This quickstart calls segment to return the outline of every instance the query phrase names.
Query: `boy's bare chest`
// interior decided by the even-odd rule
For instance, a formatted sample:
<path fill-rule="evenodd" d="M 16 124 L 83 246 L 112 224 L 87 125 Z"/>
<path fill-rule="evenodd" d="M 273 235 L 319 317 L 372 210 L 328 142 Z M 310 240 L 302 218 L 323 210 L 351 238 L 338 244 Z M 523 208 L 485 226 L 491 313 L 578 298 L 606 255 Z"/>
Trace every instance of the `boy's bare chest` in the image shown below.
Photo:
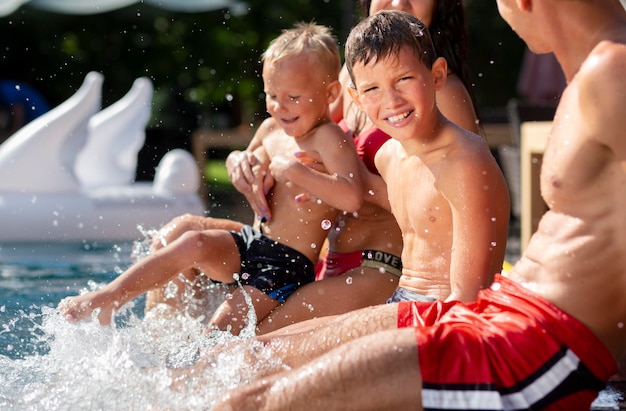
<path fill-rule="evenodd" d="M 449 220 L 450 208 L 440 190 L 439 183 L 439 170 L 435 168 L 430 168 L 414 162 L 400 161 L 389 166 L 388 175 L 393 177 L 388 179 L 387 184 L 389 200 L 391 204 L 392 212 L 403 230 L 426 230 L 434 224 Z"/>

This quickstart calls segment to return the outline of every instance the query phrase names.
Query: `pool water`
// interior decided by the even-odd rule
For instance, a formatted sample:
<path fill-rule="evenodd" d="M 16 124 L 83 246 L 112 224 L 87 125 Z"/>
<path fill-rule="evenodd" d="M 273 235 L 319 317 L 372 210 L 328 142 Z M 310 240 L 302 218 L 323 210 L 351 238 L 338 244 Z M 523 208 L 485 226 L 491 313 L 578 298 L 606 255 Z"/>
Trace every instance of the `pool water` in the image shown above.
<path fill-rule="evenodd" d="M 137 298 L 111 327 L 102 327 L 93 322 L 70 324 L 61 318 L 55 308 L 62 298 L 111 281 L 132 263 L 131 251 L 146 249 L 147 240 L 136 243 L 100 243 L 0 244 L 0 409 L 23 410 L 132 410 L 143 409 L 206 410 L 225 390 L 255 378 L 263 370 L 283 366 L 254 345 L 248 346 L 258 357 L 256 367 L 244 366 L 243 358 L 251 352 L 244 348 L 223 352 L 212 350 L 213 346 L 235 340 L 248 339 L 251 334 L 249 329 L 246 337 L 234 337 L 227 333 L 202 334 L 204 327 L 200 321 L 186 317 L 161 318 L 143 314 L 143 298 Z M 592 407 L 596 410 L 619 410 L 624 391 L 616 384 L 603 391 Z M 200 358 L 211 365 L 174 387 L 170 387 L 177 368 L 191 364 L 198 360 L 198 352 L 212 353 L 210 358 Z M 224 291 L 216 288 L 214 296 L 217 302 L 224 298 Z"/>
<path fill-rule="evenodd" d="M 111 327 L 103 327 L 92 321 L 70 324 L 58 315 L 56 307 L 62 298 L 109 282 L 131 264 L 131 252 L 137 244 L 57 244 L 3 244 L 0 248 L 0 410 L 133 410 L 142 409 L 205 410 L 227 389 L 254 378 L 257 369 L 237 365 L 243 361 L 245 348 L 221 354 L 199 373 L 173 388 L 169 388 L 176 368 L 191 364 L 198 360 L 198 349 L 210 354 L 212 345 L 243 338 L 219 332 L 203 336 L 204 324 L 196 319 L 182 316 L 174 317 L 143 316 L 143 298 L 134 300 Z M 216 286 L 213 294 L 216 302 L 224 300 L 225 291 Z M 269 366 L 273 359 L 259 361 L 259 369 Z"/>
<path fill-rule="evenodd" d="M 37 325 L 41 323 L 41 307 L 55 307 L 64 296 L 77 294 L 80 289 L 87 287 L 88 280 L 97 283 L 109 282 L 130 264 L 132 244 L 98 243 L 56 243 L 52 244 L 24 243 L 22 244 L 0 244 L 0 332 L 0 355 L 16 358 L 42 353 L 47 350 L 46 344 L 32 338 L 32 332 L 37 333 Z"/>

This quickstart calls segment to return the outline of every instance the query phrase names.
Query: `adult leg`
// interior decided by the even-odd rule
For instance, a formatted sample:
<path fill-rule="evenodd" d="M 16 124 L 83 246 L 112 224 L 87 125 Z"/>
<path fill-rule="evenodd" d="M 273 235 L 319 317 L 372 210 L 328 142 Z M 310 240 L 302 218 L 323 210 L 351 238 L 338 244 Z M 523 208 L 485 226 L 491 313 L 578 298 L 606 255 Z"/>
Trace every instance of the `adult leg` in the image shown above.
<path fill-rule="evenodd" d="M 264 334 L 295 323 L 313 318 L 339 314 L 373 305 L 382 304 L 392 295 L 397 286 L 398 277 L 388 273 L 382 273 L 376 268 L 358 267 L 347 272 L 343 275 L 309 283 L 300 288 L 258 324 L 257 333 Z"/>
<path fill-rule="evenodd" d="M 328 317 L 322 317 L 297 323 L 255 338 L 271 347 L 276 357 L 280 358 L 285 365 L 292 367 L 297 367 L 329 351 L 339 345 L 377 332 L 397 328 L 397 304 L 382 304 L 353 311 L 340 315 Z"/>
<path fill-rule="evenodd" d="M 286 372 L 275 374 L 231 391 L 213 406 L 212 410 L 298 410 L 305 409 L 313 411 L 344 410 L 422 410 L 421 397 L 421 377 L 418 360 L 418 354 L 413 328 L 406 328 L 384 331 L 349 341 L 318 357 L 303 365 Z M 292 348 L 296 355 L 308 354 Z"/>

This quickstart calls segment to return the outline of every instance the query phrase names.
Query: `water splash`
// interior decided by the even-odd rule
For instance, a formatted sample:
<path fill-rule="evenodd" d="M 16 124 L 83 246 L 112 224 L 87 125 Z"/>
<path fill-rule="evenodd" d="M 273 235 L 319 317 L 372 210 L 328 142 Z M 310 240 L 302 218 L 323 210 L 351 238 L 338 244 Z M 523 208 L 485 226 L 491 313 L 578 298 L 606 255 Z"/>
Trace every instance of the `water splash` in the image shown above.
<path fill-rule="evenodd" d="M 143 314 L 143 299 L 137 299 L 121 308 L 112 327 L 102 327 L 95 320 L 72 324 L 65 321 L 54 307 L 64 296 L 81 291 L 75 287 L 96 288 L 109 281 L 121 272 L 119 261 L 110 256 L 130 258 L 130 249 L 113 248 L 113 253 L 101 251 L 108 262 L 104 274 L 99 274 L 101 261 L 93 250 L 85 248 L 78 251 L 59 245 L 46 253 L 44 244 L 37 251 L 14 249 L 0 250 L 3 261 L 0 265 L 0 295 L 4 298 L 0 312 L 0 408 L 21 411 L 92 409 L 136 410 L 141 409 L 206 410 L 228 389 L 251 380 L 270 369 L 282 369 L 282 365 L 257 343 L 252 341 L 256 322 L 253 309 L 248 318 L 249 326 L 237 337 L 227 332 L 215 331 L 205 334 L 207 312 L 201 317 L 172 312 L 165 304 Z M 204 294 L 215 301 L 207 304 L 209 311 L 224 299 L 225 287 L 213 287 Z M 135 260 L 149 248 L 150 238 L 133 246 Z M 181 379 L 179 375 L 195 364 L 202 364 L 193 374 Z M 19 260 L 19 265 L 8 264 L 9 257 Z M 255 360 L 252 367 L 246 362 L 252 355 Z M 73 263 L 65 263 L 66 257 L 75 259 Z"/>
<path fill-rule="evenodd" d="M 103 327 L 94 322 L 68 324 L 54 308 L 42 307 L 37 339 L 48 345 L 48 353 L 17 359 L 0 356 L 0 408 L 16 410 L 114 409 L 119 410 L 153 409 L 192 410 L 206 409 L 227 389 L 254 378 L 262 368 L 281 366 L 269 358 L 260 357 L 259 368 L 242 366 L 248 351 L 246 347 L 221 354 L 217 348 L 242 339 L 225 332 L 214 331 L 206 335 L 202 334 L 204 327 L 199 321 L 185 316 L 168 317 L 148 316 L 142 320 L 131 314 L 122 326 Z M 212 356 L 210 363 L 176 386 L 171 385 L 178 368 L 188 366 Z"/>

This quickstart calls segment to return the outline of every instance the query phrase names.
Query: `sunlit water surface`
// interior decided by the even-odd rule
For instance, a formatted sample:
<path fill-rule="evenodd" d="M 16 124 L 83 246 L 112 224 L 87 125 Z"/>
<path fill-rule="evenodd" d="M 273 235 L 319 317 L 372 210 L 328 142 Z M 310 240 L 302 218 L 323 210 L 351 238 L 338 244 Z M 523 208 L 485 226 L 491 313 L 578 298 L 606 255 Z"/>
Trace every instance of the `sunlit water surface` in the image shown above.
<path fill-rule="evenodd" d="M 212 349 L 213 345 L 244 339 L 220 332 L 202 336 L 203 325 L 197 320 L 188 317 L 168 318 L 142 314 L 144 299 L 138 298 L 121 313 L 114 326 L 103 327 L 92 321 L 71 325 L 59 316 L 56 306 L 63 297 L 96 287 L 110 281 L 131 264 L 131 244 L 5 244 L 0 247 L 0 410 L 68 410 L 207 409 L 227 389 L 256 377 L 258 369 L 281 367 L 270 358 L 264 358 L 260 349 L 255 350 L 257 368 L 241 366 L 245 352 L 243 348 L 229 351 Z M 213 354 L 206 367 L 202 367 L 189 378 L 184 378 L 171 389 L 171 384 L 177 369 L 194 363 L 205 354 Z M 217 286 L 212 292 L 217 302 L 224 298 L 224 291 Z"/>

